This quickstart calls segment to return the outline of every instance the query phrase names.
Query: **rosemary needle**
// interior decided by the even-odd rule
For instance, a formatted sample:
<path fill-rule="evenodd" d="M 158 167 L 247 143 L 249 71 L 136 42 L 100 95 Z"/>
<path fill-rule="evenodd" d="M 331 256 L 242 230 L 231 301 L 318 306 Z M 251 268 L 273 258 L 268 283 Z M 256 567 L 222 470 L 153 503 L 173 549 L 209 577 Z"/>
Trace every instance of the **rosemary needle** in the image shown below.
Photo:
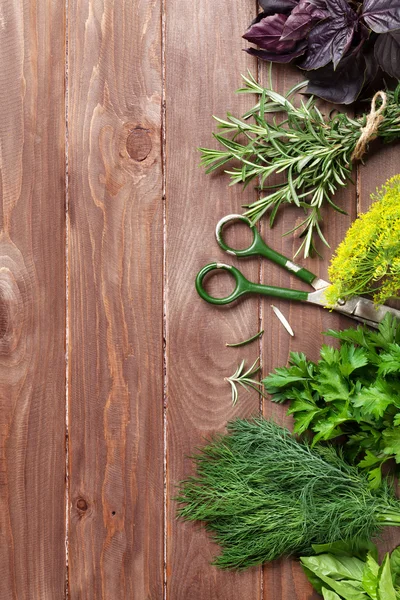
<path fill-rule="evenodd" d="M 284 327 L 291 336 L 294 337 L 294 333 L 288 321 L 281 311 L 276 307 L 274 305 L 270 305 L 273 311 Z"/>
<path fill-rule="evenodd" d="M 228 347 L 240 347 L 248 344 L 254 341 L 262 336 L 265 330 L 261 330 L 253 336 L 243 341 L 235 343 L 226 343 L 227 348 Z"/>

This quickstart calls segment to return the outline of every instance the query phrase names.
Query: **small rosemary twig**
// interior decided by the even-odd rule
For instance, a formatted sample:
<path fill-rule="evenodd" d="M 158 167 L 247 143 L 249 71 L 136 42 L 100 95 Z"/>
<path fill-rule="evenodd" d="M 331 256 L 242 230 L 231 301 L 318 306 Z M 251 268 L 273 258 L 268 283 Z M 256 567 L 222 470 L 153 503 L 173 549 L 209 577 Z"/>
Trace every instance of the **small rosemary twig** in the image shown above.
<path fill-rule="evenodd" d="M 249 388 L 254 389 L 264 397 L 265 396 L 260 388 L 262 388 L 262 384 L 252 378 L 260 371 L 259 361 L 258 357 L 253 364 L 248 370 L 244 372 L 245 364 L 245 360 L 242 360 L 235 372 L 232 376 L 224 378 L 231 385 L 232 391 L 232 404 L 235 405 L 238 399 L 238 391 L 237 384 L 241 385 L 245 389 L 250 392 Z"/>
<path fill-rule="evenodd" d="M 243 341 L 235 343 L 226 343 L 227 348 L 228 347 L 240 347 L 248 344 L 258 339 L 263 335 L 264 331 L 265 330 L 261 330 L 253 336 Z"/>

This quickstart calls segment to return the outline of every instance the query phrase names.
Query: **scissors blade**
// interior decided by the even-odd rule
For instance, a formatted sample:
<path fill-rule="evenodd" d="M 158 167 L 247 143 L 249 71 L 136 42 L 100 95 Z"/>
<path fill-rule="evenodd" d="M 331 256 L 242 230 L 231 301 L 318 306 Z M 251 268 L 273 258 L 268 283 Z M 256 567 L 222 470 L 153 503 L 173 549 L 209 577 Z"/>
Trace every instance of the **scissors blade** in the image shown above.
<path fill-rule="evenodd" d="M 362 322 L 376 329 L 383 320 L 388 312 L 400 320 L 400 310 L 395 309 L 384 305 L 380 306 L 376 305 L 370 300 L 357 296 L 347 301 L 343 304 L 337 304 L 330 308 L 360 322 Z M 313 292 L 308 295 L 308 302 L 322 306 L 327 308 L 327 302 L 325 296 L 327 286 Z"/>
<path fill-rule="evenodd" d="M 372 301 L 363 298 L 357 297 L 358 301 L 356 305 L 352 314 L 355 318 L 359 318 L 368 323 L 374 323 L 376 327 L 382 322 L 387 313 L 391 314 L 398 319 L 400 319 L 400 310 L 390 307 L 383 305 L 379 306 L 375 305 Z"/>

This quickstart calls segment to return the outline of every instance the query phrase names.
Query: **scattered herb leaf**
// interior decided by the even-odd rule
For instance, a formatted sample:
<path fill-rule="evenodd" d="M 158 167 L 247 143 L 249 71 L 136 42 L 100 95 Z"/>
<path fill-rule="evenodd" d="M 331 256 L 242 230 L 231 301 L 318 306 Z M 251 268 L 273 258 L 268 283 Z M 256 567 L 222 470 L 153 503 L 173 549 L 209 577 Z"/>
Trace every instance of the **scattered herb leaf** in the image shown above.
<path fill-rule="evenodd" d="M 258 339 L 263 335 L 264 331 L 265 330 L 261 330 L 253 336 L 243 341 L 235 343 L 226 343 L 227 348 L 228 347 L 240 347 L 248 344 Z"/>
<path fill-rule="evenodd" d="M 284 327 L 289 334 L 294 337 L 294 333 L 293 330 L 288 321 L 281 311 L 276 307 L 273 305 L 271 305 L 272 310 Z"/>

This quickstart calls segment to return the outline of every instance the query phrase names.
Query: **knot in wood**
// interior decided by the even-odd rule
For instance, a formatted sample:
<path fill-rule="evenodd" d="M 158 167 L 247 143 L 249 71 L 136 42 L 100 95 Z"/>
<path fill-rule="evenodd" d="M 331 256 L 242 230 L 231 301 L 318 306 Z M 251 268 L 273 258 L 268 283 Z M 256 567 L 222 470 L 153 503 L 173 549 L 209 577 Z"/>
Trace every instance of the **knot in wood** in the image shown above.
<path fill-rule="evenodd" d="M 18 284 L 17 278 L 18 272 L 14 273 L 11 269 L 2 266 L 0 269 L 0 354 L 4 354 L 8 355 L 15 350 L 19 342 L 24 320 L 24 304 Z"/>
<path fill-rule="evenodd" d="M 88 508 L 88 505 L 85 499 L 83 498 L 79 498 L 76 505 L 78 510 L 82 512 L 86 512 Z"/>
<path fill-rule="evenodd" d="M 139 126 L 129 132 L 128 137 L 127 136 L 126 146 L 128 154 L 132 159 L 138 162 L 142 162 L 147 158 L 151 151 L 152 147 L 152 143 L 150 134 L 149 130 Z"/>

